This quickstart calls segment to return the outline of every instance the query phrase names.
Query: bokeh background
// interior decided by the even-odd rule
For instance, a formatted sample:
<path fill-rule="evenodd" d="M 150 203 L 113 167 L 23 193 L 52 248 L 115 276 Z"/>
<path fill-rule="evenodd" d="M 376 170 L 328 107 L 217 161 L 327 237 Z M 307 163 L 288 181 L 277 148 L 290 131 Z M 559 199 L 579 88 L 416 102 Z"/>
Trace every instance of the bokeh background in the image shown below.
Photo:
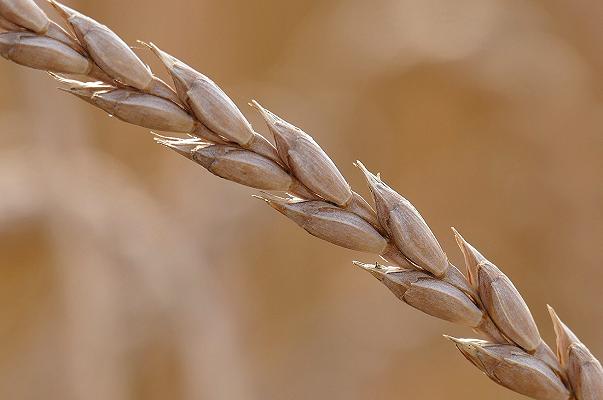
<path fill-rule="evenodd" d="M 154 144 L 146 130 L 124 124 L 55 89 L 56 83 L 39 71 L 28 70 L 2 60 L 0 69 L 0 397 L 4 399 L 252 399 L 517 399 L 521 397 L 491 383 L 461 357 L 440 334 L 471 335 L 470 331 L 427 317 L 398 301 L 373 278 L 351 265 L 351 260 L 375 261 L 372 257 L 337 248 L 308 235 L 251 196 L 251 190 L 220 180 L 192 163 Z M 338 0 L 302 1 L 181 0 L 75 1 L 64 2 L 109 25 L 132 44 L 138 39 L 152 41 L 217 80 L 262 133 L 266 129 L 246 104 L 253 97 L 315 136 L 360 193 L 368 193 L 351 162 L 359 158 L 417 205 L 455 263 L 462 264 L 448 227 L 454 225 L 485 254 L 508 273 L 531 306 L 545 339 L 554 339 L 544 304 L 551 303 L 596 355 L 603 356 L 602 247 L 603 3 L 591 0 L 524 1 L 520 0 Z M 141 49 L 140 53 L 161 74 L 157 63 Z"/>

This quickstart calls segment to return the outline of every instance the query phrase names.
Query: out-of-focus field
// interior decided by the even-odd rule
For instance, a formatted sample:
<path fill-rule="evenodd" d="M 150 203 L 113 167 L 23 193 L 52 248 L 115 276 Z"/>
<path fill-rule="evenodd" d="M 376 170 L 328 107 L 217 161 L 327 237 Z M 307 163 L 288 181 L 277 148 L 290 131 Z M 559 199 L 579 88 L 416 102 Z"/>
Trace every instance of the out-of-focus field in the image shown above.
<path fill-rule="evenodd" d="M 353 267 L 350 260 L 374 261 L 372 257 L 336 248 L 310 236 L 251 196 L 252 191 L 216 178 L 198 166 L 154 144 L 146 130 L 126 125 L 55 89 L 56 85 L 45 74 L 0 61 L 0 399 L 122 400 L 189 399 L 521 399 L 489 381 L 470 365 L 440 334 L 471 335 L 469 331 L 427 317 L 399 302 L 369 275 Z M 259 131 L 267 131 L 246 103 L 253 97 L 315 136 L 360 193 L 368 193 L 352 162 L 359 158 L 418 206 L 455 264 L 462 261 L 448 228 L 453 225 L 512 278 L 530 305 L 547 341 L 553 336 L 544 305 L 551 304 L 597 356 L 603 357 L 603 250 L 603 139 L 603 3 L 593 0 L 532 2 L 515 0 L 247 1 L 225 0 L 65 1 L 110 26 L 133 45 L 136 39 L 152 41 L 212 77 L 232 96 Z M 145 59 L 159 72 L 159 65 L 141 49 Z"/>

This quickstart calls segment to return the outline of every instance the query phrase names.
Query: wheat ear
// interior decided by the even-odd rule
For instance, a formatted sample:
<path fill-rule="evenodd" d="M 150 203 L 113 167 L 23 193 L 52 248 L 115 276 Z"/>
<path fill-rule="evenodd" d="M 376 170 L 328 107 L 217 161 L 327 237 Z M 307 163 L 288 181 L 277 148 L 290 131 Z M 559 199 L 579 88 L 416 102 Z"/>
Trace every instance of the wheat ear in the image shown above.
<path fill-rule="evenodd" d="M 152 44 L 145 44 L 162 62 L 172 77 L 174 89 L 159 79 L 113 31 L 94 20 L 53 0 L 49 1 L 72 32 L 67 32 L 54 22 L 31 0 L 0 0 L 0 27 L 6 31 L 0 34 L 0 55 L 24 66 L 48 71 L 65 86 L 64 90 L 126 122 L 154 130 L 187 134 L 186 139 L 156 135 L 155 141 L 198 163 L 216 176 L 263 191 L 256 196 L 315 236 L 340 246 L 377 255 L 392 265 L 354 263 L 373 275 L 402 301 L 430 315 L 471 328 L 486 340 L 449 338 L 465 357 L 494 381 L 514 391 L 536 399 L 560 400 L 565 399 L 590 400 L 603 399 L 603 369 L 598 361 L 550 308 L 557 339 L 556 353 L 543 341 L 529 309 L 510 279 L 454 230 L 454 235 L 466 261 L 467 277 L 451 264 L 426 222 L 412 204 L 357 161 L 356 165 L 365 177 L 373 198 L 375 209 L 351 188 L 334 163 L 310 135 L 253 101 L 252 105 L 264 119 L 275 141 L 275 146 L 254 130 L 234 102 L 209 78 Z M 81 80 L 64 78 L 78 75 Z"/>

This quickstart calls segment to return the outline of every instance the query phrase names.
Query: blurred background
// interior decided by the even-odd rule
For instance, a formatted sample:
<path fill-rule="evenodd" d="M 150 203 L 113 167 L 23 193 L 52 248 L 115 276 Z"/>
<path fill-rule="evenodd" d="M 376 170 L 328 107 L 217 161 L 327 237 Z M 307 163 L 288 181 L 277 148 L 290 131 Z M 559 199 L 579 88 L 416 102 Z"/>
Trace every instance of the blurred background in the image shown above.
<path fill-rule="evenodd" d="M 218 179 L 187 160 L 154 144 L 146 130 L 125 124 L 57 90 L 47 75 L 1 60 L 0 73 L 0 397 L 7 399 L 347 399 L 425 399 L 522 398 L 490 382 L 471 366 L 441 334 L 471 336 L 471 332 L 428 317 L 398 301 L 372 277 L 351 265 L 351 260 L 376 261 L 372 257 L 340 249 L 312 237 L 249 195 L 254 191 Z M 603 172 L 603 3 L 598 1 L 442 0 L 338 0 L 302 1 L 182 0 L 74 1 L 64 2 L 110 26 L 132 45 L 137 39 L 152 41 L 216 80 L 262 133 L 267 130 L 246 103 L 253 98 L 315 136 L 360 193 L 368 194 L 352 162 L 359 158 L 417 206 L 456 265 L 463 265 L 449 228 L 453 226 L 512 278 L 532 309 L 545 338 L 551 343 L 554 335 L 544 307 L 550 303 L 599 358 L 603 357 L 602 249 Z M 164 77 L 157 63 L 142 49 L 139 53 Z"/>

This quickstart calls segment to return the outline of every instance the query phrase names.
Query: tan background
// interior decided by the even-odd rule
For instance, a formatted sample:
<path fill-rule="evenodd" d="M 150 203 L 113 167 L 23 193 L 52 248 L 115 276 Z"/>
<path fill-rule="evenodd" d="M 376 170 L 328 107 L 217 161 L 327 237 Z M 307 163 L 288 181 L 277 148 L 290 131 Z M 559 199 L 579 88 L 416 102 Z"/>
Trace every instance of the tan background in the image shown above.
<path fill-rule="evenodd" d="M 491 383 L 461 357 L 440 334 L 471 335 L 468 331 L 427 317 L 397 301 L 370 276 L 350 265 L 353 258 L 374 261 L 372 257 L 339 249 L 311 237 L 250 196 L 252 191 L 218 179 L 186 160 L 155 145 L 143 128 L 128 126 L 58 91 L 45 74 L 1 61 L 0 74 L 0 399 L 330 399 L 517 399 L 521 398 Z M 315 136 L 358 190 L 367 192 L 351 162 L 359 158 L 415 203 L 432 227 L 453 261 L 461 263 L 448 227 L 453 225 L 510 275 L 530 305 L 547 341 L 553 339 L 544 304 L 552 304 L 596 355 L 603 356 L 602 249 L 603 3 L 594 0 L 532 2 L 515 0 L 243 1 L 242 0 L 65 1 L 113 28 L 132 44 L 138 39 L 153 41 L 215 79 L 235 100 L 258 129 L 266 130 L 245 102 L 254 97 Z M 157 64 L 144 52 L 140 53 L 158 70 Z"/>

